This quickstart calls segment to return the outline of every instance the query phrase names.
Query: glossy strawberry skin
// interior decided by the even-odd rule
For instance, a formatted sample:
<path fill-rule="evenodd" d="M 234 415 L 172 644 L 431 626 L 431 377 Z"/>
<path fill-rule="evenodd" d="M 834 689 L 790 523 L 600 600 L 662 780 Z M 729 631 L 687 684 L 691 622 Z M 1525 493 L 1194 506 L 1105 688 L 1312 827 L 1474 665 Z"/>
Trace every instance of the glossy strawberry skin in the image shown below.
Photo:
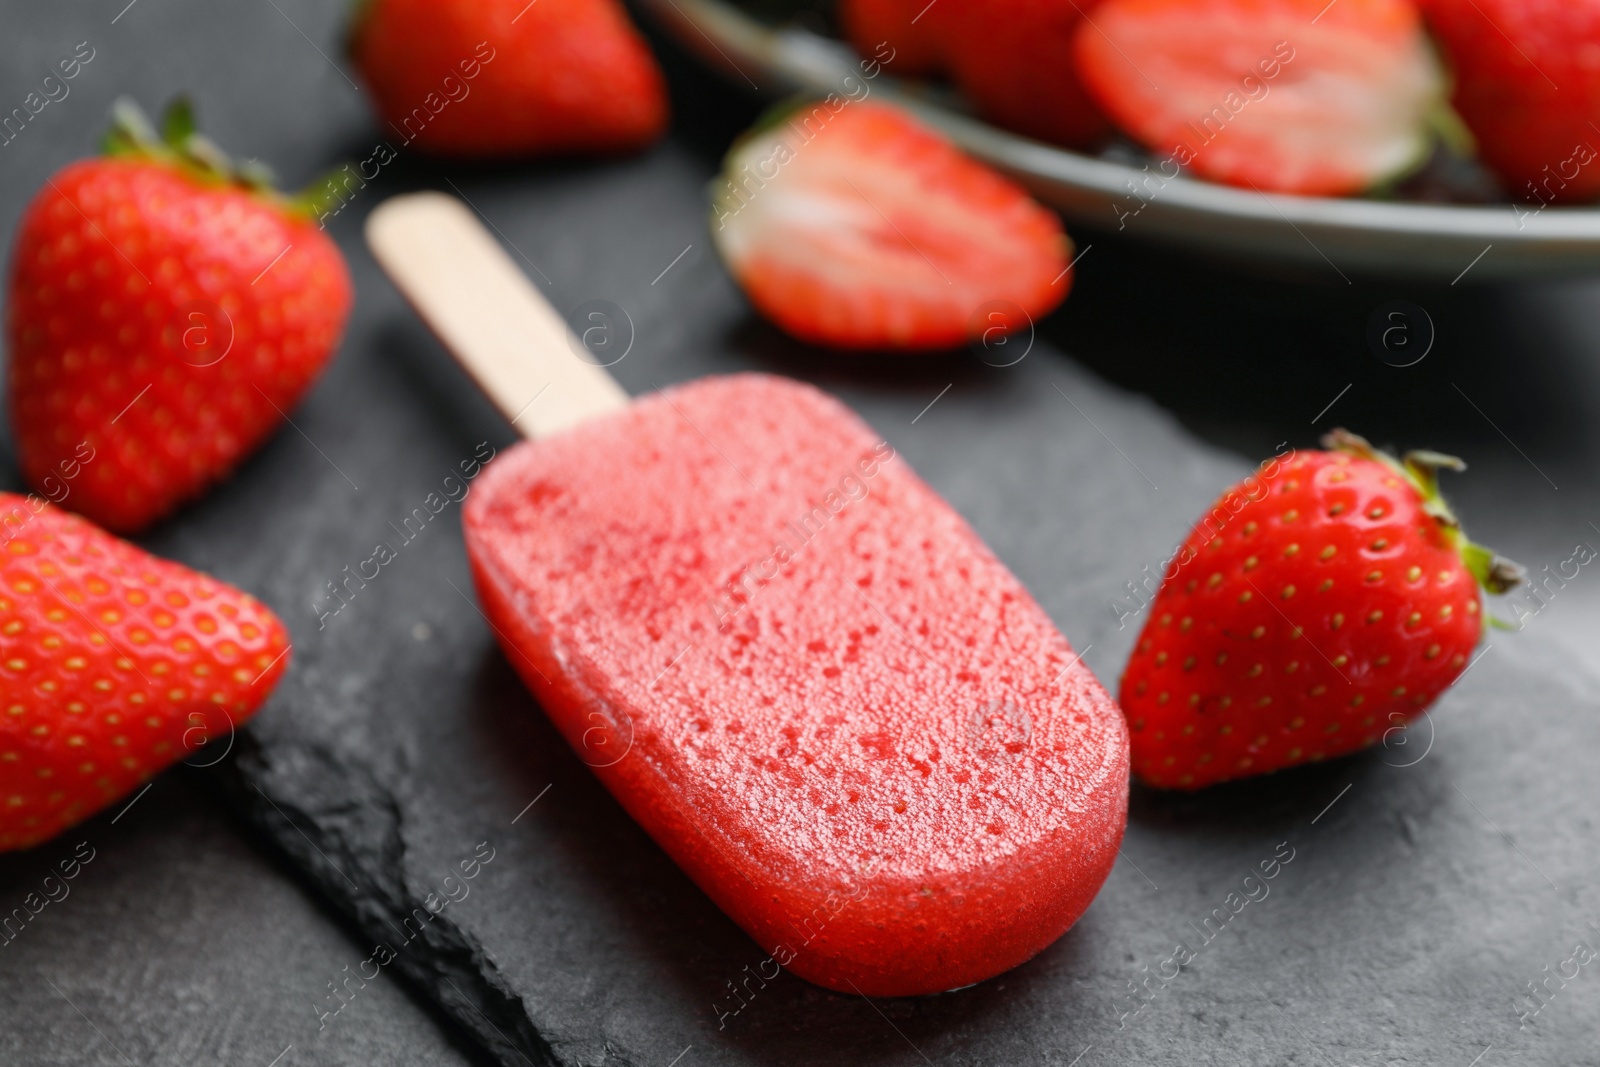
<path fill-rule="evenodd" d="M 712 238 L 753 304 L 786 332 L 803 340 L 840 349 L 918 350 L 946 348 L 984 337 L 987 329 L 1014 331 L 1052 311 L 1071 289 L 1070 243 L 1055 216 L 1008 179 L 972 159 L 897 108 L 865 102 L 806 105 L 752 132 L 730 152 L 713 211 Z"/>
<path fill-rule="evenodd" d="M 1455 73 L 1454 105 L 1477 138 L 1480 155 L 1503 176 L 1515 198 L 1532 202 L 1580 202 L 1600 197 L 1600 69 L 1600 3 L 1595 0 L 1427 0 L 1421 6 L 1449 56 Z"/>
<path fill-rule="evenodd" d="M 320 372 L 337 345 L 352 299 L 349 276 L 339 250 L 311 223 L 242 188 L 202 182 L 160 162 L 92 158 L 69 166 L 51 178 L 25 211 L 13 251 L 7 319 L 11 415 L 22 472 L 31 485 L 110 529 L 139 531 L 222 479 L 276 429 Z M 96 457 L 68 480 L 66 497 L 54 488 L 87 450 Z"/>
<path fill-rule="evenodd" d="M 615 0 L 374 0 L 362 10 L 352 34 L 352 52 L 397 148 L 409 145 L 444 156 L 487 158 L 552 153 L 627 151 L 648 146 L 664 132 L 669 114 L 664 80 L 650 50 Z"/>
<path fill-rule="evenodd" d="M 252 597 L 207 576 L 154 556 L 36 498 L 0 492 L 0 850 L 23 849 L 47 839 L 127 795 L 163 768 L 211 743 L 224 752 L 234 730 L 260 707 L 289 663 L 289 636 L 272 612 Z"/>
<path fill-rule="evenodd" d="M 1465 669 L 1482 629 L 1479 589 L 1438 520 L 1422 511 L 1422 497 L 1407 480 L 1383 463 L 1335 452 L 1305 452 L 1274 462 L 1223 495 L 1192 532 L 1172 564 L 1121 680 L 1121 703 L 1131 728 L 1134 774 L 1153 787 L 1189 789 L 1341 755 L 1376 743 L 1390 730 L 1421 714 Z"/>
<path fill-rule="evenodd" d="M 1073 41 L 1085 18 L 1091 16 L 1102 0 L 940 0 L 946 61 L 952 76 L 983 117 L 996 124 L 1037 139 L 1078 148 L 1090 148 L 1113 133 L 1111 125 L 1088 94 L 1078 74 L 1073 57 Z"/>

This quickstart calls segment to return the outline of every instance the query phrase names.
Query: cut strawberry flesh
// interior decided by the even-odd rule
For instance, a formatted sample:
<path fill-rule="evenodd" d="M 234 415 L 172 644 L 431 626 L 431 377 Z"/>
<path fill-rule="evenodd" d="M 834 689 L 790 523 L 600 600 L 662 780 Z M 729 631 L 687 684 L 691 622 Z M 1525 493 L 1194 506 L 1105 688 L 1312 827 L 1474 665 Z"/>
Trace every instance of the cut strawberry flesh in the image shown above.
<path fill-rule="evenodd" d="M 1070 285 L 1067 254 L 1070 246 L 1055 217 L 1007 179 L 973 161 L 896 110 L 875 104 L 843 102 L 836 111 L 824 103 L 806 107 L 747 138 L 732 151 L 714 212 L 713 234 L 730 268 L 757 308 L 787 331 L 802 339 L 844 347 L 933 348 L 954 346 L 982 333 L 988 325 L 981 310 L 998 301 L 1017 308 L 1017 318 L 1042 316 L 1063 299 Z"/>
<path fill-rule="evenodd" d="M 927 994 L 986 979 L 1029 958 L 1061 935 L 1087 907 L 1114 862 L 1126 817 L 1128 742 L 1120 712 L 1033 599 L 960 518 L 857 419 L 819 392 L 778 378 L 743 376 L 692 383 L 499 458 L 465 508 L 466 539 L 482 603 L 508 656 L 558 727 L 627 810 L 713 899 L 784 967 L 831 989 L 873 995 Z"/>
<path fill-rule="evenodd" d="M 1404 0 L 1134 0 L 1107 0 L 1078 34 L 1076 48 L 1081 74 L 1099 104 L 1121 127 L 1155 153 L 1210 179 L 1261 189 L 1320 195 L 1356 193 L 1422 162 L 1429 145 L 1428 119 L 1442 97 L 1442 78 L 1414 7 Z"/>

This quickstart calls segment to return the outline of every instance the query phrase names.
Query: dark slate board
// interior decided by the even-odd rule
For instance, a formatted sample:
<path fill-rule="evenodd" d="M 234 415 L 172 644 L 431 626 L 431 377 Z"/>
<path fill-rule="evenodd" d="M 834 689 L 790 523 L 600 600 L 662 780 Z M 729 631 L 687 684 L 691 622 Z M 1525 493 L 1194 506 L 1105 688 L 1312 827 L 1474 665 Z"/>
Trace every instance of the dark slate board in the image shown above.
<path fill-rule="evenodd" d="M 0 958 L 0 1062 L 31 1067 L 110 1067 L 159 1064 L 238 1064 L 263 1067 L 281 1055 L 277 1067 L 458 1067 L 486 1061 L 488 1055 L 415 993 L 394 976 L 369 983 L 335 1021 L 323 1027 L 312 1005 L 366 955 L 325 909 L 296 886 L 295 872 L 263 858 L 191 774 L 173 773 L 158 778 L 146 793 L 35 849 L 0 857 L 0 914 L 12 919 Z M 19 927 L 14 908 L 32 916 Z"/>
<path fill-rule="evenodd" d="M 508 1064 L 805 1064 L 835 1062 L 1012 1064 L 1179 1062 L 1280 1063 L 1469 1063 L 1481 1052 L 1539 1062 L 1585 1062 L 1600 1010 L 1574 989 L 1521 1032 L 1513 998 L 1569 956 L 1595 906 L 1587 760 L 1600 738 L 1592 682 L 1536 632 L 1502 639 L 1435 710 L 1436 739 L 1188 798 L 1135 790 L 1125 857 L 1080 925 L 1034 961 L 994 981 L 944 996 L 876 1003 L 834 995 L 783 975 L 732 1015 L 728 988 L 767 956 L 709 903 L 610 800 L 520 687 L 472 603 L 456 508 L 448 508 L 319 630 L 327 583 L 370 554 L 481 441 L 504 447 L 511 435 L 354 247 L 362 304 L 349 344 L 327 382 L 295 417 L 304 436 L 286 434 L 185 533 L 261 546 L 248 583 L 284 609 L 296 636 L 296 665 L 271 709 L 250 728 L 233 784 L 242 806 L 377 943 L 399 948 L 402 920 L 484 841 L 495 859 L 402 950 L 395 963 Z M 636 344 L 614 372 L 633 393 L 709 373 L 755 368 L 794 373 L 835 390 L 893 443 L 1020 575 L 1102 678 L 1114 679 L 1135 631 L 1119 628 L 1106 602 L 1179 537 L 1192 515 L 1247 464 L 1203 444 L 1151 403 L 1115 389 L 1063 358 L 1043 336 L 1020 364 L 997 369 L 968 354 L 913 364 L 819 358 L 755 323 L 703 244 L 703 159 L 672 143 L 635 162 L 471 175 L 456 182 L 511 243 L 549 276 L 558 307 L 607 298 L 630 312 Z M 1194 929 L 1279 848 L 1294 855 L 1262 899 L 1202 948 Z M 1124 1021 L 1129 981 L 1159 970 L 1182 938 L 1199 954 L 1144 1011 Z M 651 280 L 689 244 L 692 250 L 655 285 Z"/>

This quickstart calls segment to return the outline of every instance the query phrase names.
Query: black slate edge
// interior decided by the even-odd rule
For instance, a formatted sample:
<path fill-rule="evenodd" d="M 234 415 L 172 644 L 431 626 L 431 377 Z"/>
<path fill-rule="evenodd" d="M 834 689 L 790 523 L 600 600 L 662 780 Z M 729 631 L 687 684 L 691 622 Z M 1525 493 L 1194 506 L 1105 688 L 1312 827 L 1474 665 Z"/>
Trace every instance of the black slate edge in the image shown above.
<path fill-rule="evenodd" d="M 482 944 L 441 911 L 414 937 L 424 951 L 400 947 L 400 921 L 425 904 L 405 886 L 401 806 L 367 766 L 307 745 L 276 745 L 269 756 L 247 728 L 238 733 L 236 757 L 221 766 L 214 778 L 226 800 L 248 824 L 266 834 L 270 845 L 283 852 L 333 910 L 351 921 L 367 940 L 392 945 L 398 954 L 385 970 L 395 970 L 508 1067 L 569 1067 L 558 1057 Z M 295 799 L 270 788 L 279 762 L 319 765 L 322 775 L 297 775 L 297 781 L 326 781 L 336 788 Z M 633 1067 L 631 1059 L 617 1059 L 618 1067 Z"/>

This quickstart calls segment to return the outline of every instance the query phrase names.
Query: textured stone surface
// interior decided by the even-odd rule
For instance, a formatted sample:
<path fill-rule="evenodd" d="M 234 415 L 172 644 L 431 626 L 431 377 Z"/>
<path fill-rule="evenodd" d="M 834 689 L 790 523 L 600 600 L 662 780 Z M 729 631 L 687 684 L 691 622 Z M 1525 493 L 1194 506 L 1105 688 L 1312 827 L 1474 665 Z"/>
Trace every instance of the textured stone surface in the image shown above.
<path fill-rule="evenodd" d="M 0 949 L 0 1062 L 35 1067 L 146 1064 L 239 1064 L 263 1067 L 281 1055 L 278 1065 L 465 1065 L 484 1055 L 402 983 L 388 975 L 348 986 L 349 1007 L 325 1021 L 316 1007 L 330 999 L 328 982 L 343 983 L 369 951 L 299 887 L 293 872 L 250 846 L 210 794 L 195 787 L 194 774 L 172 773 L 159 778 L 148 792 L 33 850 L 0 856 L 0 912 L 9 924 Z"/>
<path fill-rule="evenodd" d="M 1488 1045 L 1534 1062 L 1581 1061 L 1596 1012 L 1571 990 L 1522 1032 L 1512 1001 L 1546 964 L 1559 967 L 1595 912 L 1589 818 L 1567 799 L 1593 795 L 1585 756 L 1598 740 L 1589 678 L 1550 647 L 1556 623 L 1502 639 L 1437 708 L 1433 748 L 1420 735 L 1372 755 L 1187 799 L 1137 791 L 1125 858 L 1079 927 L 1033 962 L 995 981 L 949 996 L 874 1004 L 828 994 L 785 976 L 759 989 L 737 1013 L 729 989 L 766 959 L 628 821 L 538 714 L 471 605 L 455 515 L 446 512 L 318 631 L 313 610 L 291 615 L 302 659 L 275 710 L 252 730 L 261 747 L 239 766 L 315 840 L 316 850 L 257 801 L 263 823 L 378 935 L 484 840 L 497 849 L 495 862 L 428 929 L 435 942 L 401 963 L 507 1062 L 666 1064 L 682 1051 L 704 1063 L 827 1062 L 844 1046 L 865 1062 L 1067 1063 L 1090 1045 L 1099 1062 L 1469 1062 Z M 609 298 L 633 315 L 637 341 L 615 373 L 634 392 L 708 372 L 756 367 L 806 376 L 838 391 L 977 526 L 1104 677 L 1113 678 L 1132 638 L 1106 603 L 1169 549 L 1204 502 L 1245 465 L 1204 445 L 1149 403 L 1107 387 L 1041 343 L 1020 365 L 998 370 L 968 356 L 911 366 L 813 357 L 749 321 L 723 276 L 691 254 L 656 287 L 649 280 L 699 234 L 697 190 L 705 164 L 669 146 L 624 172 L 544 172 L 518 186 L 492 175 L 461 186 L 513 244 L 566 281 L 550 287 L 561 306 Z M 259 572 L 276 602 L 333 605 L 321 585 L 370 552 L 480 440 L 503 443 L 506 432 L 378 278 L 363 275 L 367 322 L 330 385 L 308 404 L 300 424 L 362 488 L 360 494 L 293 440 L 260 464 L 283 513 L 251 512 L 266 543 L 288 545 L 294 563 Z M 1295 854 L 1263 899 L 1202 948 L 1193 929 L 1284 842 Z M 1180 937 L 1200 953 L 1149 1007 L 1119 1028 L 1129 980 L 1160 970 Z M 1449 428 L 1473 456 L 1505 446 L 1467 407 Z M 678 206 L 649 231 L 645 194 Z M 1507 466 L 1499 483 L 1513 497 L 1527 472 Z M 570 219 L 585 219 L 590 240 L 573 244 Z M 365 396 L 360 437 L 348 421 Z"/>
<path fill-rule="evenodd" d="M 729 992 L 767 957 L 718 913 L 626 818 L 542 718 L 460 591 L 468 589 L 457 529 L 440 523 L 414 558 L 360 591 L 319 636 L 306 624 L 300 669 L 274 713 L 252 731 L 262 746 L 239 767 L 307 830 L 326 859 L 266 810 L 257 812 L 332 894 L 362 909 L 374 937 L 485 839 L 498 850 L 470 896 L 434 922 L 439 944 L 408 959 L 414 975 L 509 1062 L 665 1064 L 685 1049 L 700 1063 L 829 1063 L 847 1046 L 859 1062 L 1066 1063 L 1090 1046 L 1098 1062 L 1392 1063 L 1469 1062 L 1489 1044 L 1534 1062 L 1581 1062 L 1598 1013 L 1575 992 L 1556 998 L 1530 1030 L 1520 1033 L 1512 999 L 1548 964 L 1559 967 L 1596 913 L 1591 817 L 1571 800 L 1594 795 L 1586 756 L 1600 741 L 1593 684 L 1538 632 L 1497 637 L 1486 657 L 1440 704 L 1426 730 L 1375 754 L 1190 798 L 1136 791 L 1124 859 L 1080 925 L 1034 961 L 997 980 L 948 996 L 872 1004 L 831 995 L 785 976 L 736 1001 Z M 836 375 L 831 381 L 989 539 L 1103 676 L 1114 677 L 1134 630 L 1120 630 L 1105 601 L 1174 542 L 1208 495 L 1244 467 L 1202 446 L 1146 403 L 1114 392 L 1042 351 L 1007 371 L 950 370 L 959 384 L 912 424 L 943 382 L 896 390 Z M 738 363 L 710 338 L 617 367 L 633 389 Z M 1249 905 L 1208 945 L 1194 932 L 1259 863 L 1293 850 L 1264 900 Z M 1121 1026 L 1128 981 L 1160 970 L 1181 938 L 1199 955 L 1147 1008 Z M 415 463 L 416 482 L 366 523 L 369 541 L 429 490 L 428 476 L 473 447 L 469 435 Z M 398 327 L 389 352 L 428 359 L 429 342 Z M 448 411 L 457 385 L 441 379 L 415 403 Z M 331 574 L 365 542 L 355 533 L 323 571 Z M 371 648 L 413 640 L 405 658 L 372 656 Z M 396 451 L 419 445 L 420 431 L 393 438 Z M 710 286 L 704 303 L 733 301 Z"/>
<path fill-rule="evenodd" d="M 1417 1064 L 1595 1064 L 1599 972 L 1587 965 L 1520 1031 L 1516 999 L 1598 934 L 1592 759 L 1600 741 L 1596 682 L 1572 657 L 1592 654 L 1600 586 L 1585 569 L 1516 635 L 1503 635 L 1403 747 L 1178 799 L 1135 789 L 1125 855 L 1079 926 L 1029 964 L 977 987 L 932 998 L 874 1002 L 832 995 L 787 976 L 731 994 L 766 959 L 619 810 L 527 697 L 471 602 L 455 504 L 403 544 L 400 529 L 462 459 L 511 437 L 384 281 L 359 243 L 359 218 L 385 194 L 452 181 L 479 207 L 562 310 L 608 299 L 632 318 L 633 346 L 614 372 L 633 393 L 712 372 L 757 368 L 814 380 L 851 404 L 978 528 L 1105 680 L 1113 682 L 1134 633 L 1107 604 L 1165 556 L 1199 508 L 1246 464 L 1286 438 L 1303 447 L 1336 419 L 1378 437 L 1457 448 L 1477 465 L 1456 496 L 1471 529 L 1537 568 L 1564 560 L 1600 517 L 1595 479 L 1594 286 L 1413 292 L 1321 275 L 1257 277 L 1151 254 L 1090 234 L 1077 291 L 1020 364 L 999 369 L 969 355 L 913 361 L 827 357 L 788 342 L 753 320 L 708 251 L 702 187 L 743 110 L 710 106 L 721 87 L 678 69 L 679 137 L 637 160 L 437 170 L 403 155 L 332 224 L 351 259 L 360 301 L 341 358 L 285 430 L 236 479 L 150 539 L 152 547 L 247 587 L 280 609 L 296 638 L 296 665 L 276 698 L 245 734 L 225 782 L 235 802 L 363 934 L 352 965 L 382 942 L 396 953 L 369 991 L 402 972 L 505 1064 L 946 1064 Z M 376 138 L 357 93 L 294 27 L 337 57 L 336 8 L 304 2 L 227 8 L 143 0 L 124 14 L 75 7 L 29 23 L 5 47 L 46 62 L 84 36 L 106 45 L 68 100 L 41 113 L 27 154 L 2 148 L 8 227 L 26 190 L 84 146 L 115 91 L 155 101 L 188 80 L 218 136 L 306 178 L 338 153 L 364 159 Z M 116 944 L 128 988 L 181 964 L 181 910 L 150 910 L 182 881 L 153 846 L 142 892 L 73 928 L 77 991 L 94 992 L 92 943 Z M 1440 332 L 1436 350 L 1417 368 L 1393 369 L 1366 353 L 1362 333 L 1374 308 L 1402 296 L 1428 307 Z M 283 1004 L 334 976 L 275 939 L 247 945 L 215 916 L 212 968 L 282 967 Z M 1209 943 L 1198 929 L 1259 864 L 1292 851 L 1262 900 L 1244 906 Z M 440 1061 L 426 1026 L 397 1017 L 370 1062 Z M 122 1024 L 143 1036 L 134 1063 L 194 1059 L 164 1045 L 160 1010 L 134 997 Z M 382 540 L 398 555 L 333 615 L 328 589 Z M 1196 956 L 1135 1016 L 1127 983 L 1163 972 L 1181 938 Z M 61 1042 L 72 1017 L 21 996 L 18 1032 Z M 30 78 L 26 62 L 2 68 L 0 90 L 20 101 Z M 280 939 L 293 912 L 245 908 Z M 328 1027 L 343 1034 L 368 1006 L 365 990 Z M 207 1002 L 261 1030 L 243 997 Z M 429 921 L 411 917 L 430 892 L 455 896 Z M 143 943 L 125 931 L 134 914 L 155 916 Z M 252 1063 L 245 1043 L 209 1054 Z M 87 1062 L 124 1062 L 102 1047 Z"/>

